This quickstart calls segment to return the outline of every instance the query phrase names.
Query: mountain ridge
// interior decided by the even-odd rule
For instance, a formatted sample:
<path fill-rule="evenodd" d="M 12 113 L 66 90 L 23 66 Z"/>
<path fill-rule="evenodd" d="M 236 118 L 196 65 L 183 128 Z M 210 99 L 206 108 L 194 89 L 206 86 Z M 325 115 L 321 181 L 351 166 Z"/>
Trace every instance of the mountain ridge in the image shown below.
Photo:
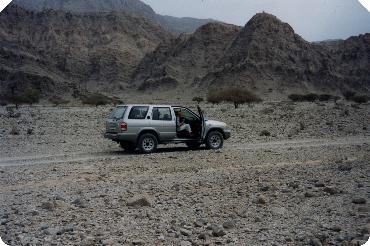
<path fill-rule="evenodd" d="M 146 19 L 125 13 L 117 13 L 113 12 L 77 14 L 51 10 L 40 12 L 29 11 L 15 5 L 10 5 L 0 15 L 0 67 L 1 73 L 0 78 L 1 86 L 0 90 L 6 91 L 15 86 L 21 91 L 29 87 L 34 87 L 47 96 L 51 94 L 70 94 L 76 91 L 82 91 L 110 90 L 114 88 L 124 88 L 132 72 L 146 53 L 154 50 L 159 43 L 173 36 L 156 24 L 151 22 Z"/>
<path fill-rule="evenodd" d="M 366 93 L 370 92 L 370 71 L 365 69 L 366 65 L 370 67 L 370 34 L 362 35 L 333 43 L 310 43 L 295 33 L 292 27 L 271 14 L 258 13 L 248 23 L 223 44 L 223 54 L 219 55 L 217 59 L 212 59 L 202 63 L 202 59 L 197 59 L 192 53 L 196 50 L 202 50 L 201 45 L 185 52 L 183 56 L 177 57 L 170 56 L 166 59 L 158 59 L 158 53 L 171 54 L 172 50 L 181 44 L 180 40 L 159 52 L 158 49 L 144 58 L 139 66 L 148 70 L 141 69 L 134 74 L 134 82 L 140 84 L 139 89 L 143 90 L 155 88 L 163 78 L 168 77 L 178 85 L 186 85 L 190 87 L 195 87 L 203 91 L 210 87 L 235 86 L 249 88 L 268 97 L 271 91 L 281 94 L 304 91 L 323 91 L 338 94 L 346 90 L 359 90 Z M 225 37 L 225 33 L 214 39 L 206 37 L 198 43 L 208 42 L 210 46 L 214 45 Z M 173 64 L 181 64 L 184 68 L 182 72 L 175 68 Z M 196 38 L 198 30 L 187 38 L 188 41 Z M 207 67 L 206 71 L 198 72 L 201 67 Z M 197 60 L 193 64 L 185 62 Z M 164 73 L 156 73 L 156 71 L 164 71 Z M 186 69 L 187 65 L 192 69 Z M 151 59 L 146 58 L 151 55 Z"/>
<path fill-rule="evenodd" d="M 104 1 L 96 0 L 34 0 L 30 1 L 26 0 L 13 0 L 12 4 L 18 5 L 26 9 L 33 11 L 40 11 L 48 9 L 58 10 L 67 12 L 78 13 L 114 12 L 124 11 L 133 14 L 142 16 L 158 23 L 168 31 L 178 34 L 183 33 L 190 33 L 194 31 L 202 25 L 213 20 L 207 19 L 199 19 L 188 17 L 181 18 L 156 14 L 154 10 L 148 5 L 138 0 L 106 0 Z"/>

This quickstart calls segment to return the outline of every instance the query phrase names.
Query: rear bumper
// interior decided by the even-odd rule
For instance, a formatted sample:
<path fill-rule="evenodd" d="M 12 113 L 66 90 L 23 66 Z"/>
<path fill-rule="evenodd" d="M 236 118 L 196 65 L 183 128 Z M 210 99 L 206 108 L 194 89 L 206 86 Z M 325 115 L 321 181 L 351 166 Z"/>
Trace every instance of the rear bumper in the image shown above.
<path fill-rule="evenodd" d="M 231 130 L 229 129 L 225 130 L 224 131 L 224 139 L 226 140 L 230 138 L 231 136 Z"/>
<path fill-rule="evenodd" d="M 136 142 L 136 134 L 118 133 L 104 133 L 104 138 L 106 138 L 116 142 L 124 141 L 129 142 Z"/>

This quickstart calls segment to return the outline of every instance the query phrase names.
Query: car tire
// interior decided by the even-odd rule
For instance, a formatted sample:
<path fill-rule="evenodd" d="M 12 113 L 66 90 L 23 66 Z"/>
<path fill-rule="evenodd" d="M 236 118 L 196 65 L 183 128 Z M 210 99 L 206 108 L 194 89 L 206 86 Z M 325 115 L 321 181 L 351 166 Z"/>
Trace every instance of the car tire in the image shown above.
<path fill-rule="evenodd" d="M 126 151 L 131 152 L 135 151 L 137 147 L 134 143 L 128 142 L 120 142 L 120 147 Z"/>
<path fill-rule="evenodd" d="M 198 149 L 201 145 L 201 143 L 195 142 L 190 142 L 186 143 L 186 146 L 191 149 Z"/>
<path fill-rule="evenodd" d="M 154 135 L 150 133 L 146 133 L 141 136 L 140 137 L 138 143 L 138 147 L 141 153 L 148 154 L 152 153 L 156 151 L 158 145 L 158 141 L 155 135 Z"/>
<path fill-rule="evenodd" d="M 213 131 L 209 133 L 206 138 L 206 141 L 205 141 L 207 149 L 219 149 L 223 147 L 224 139 L 222 134 L 218 131 Z"/>

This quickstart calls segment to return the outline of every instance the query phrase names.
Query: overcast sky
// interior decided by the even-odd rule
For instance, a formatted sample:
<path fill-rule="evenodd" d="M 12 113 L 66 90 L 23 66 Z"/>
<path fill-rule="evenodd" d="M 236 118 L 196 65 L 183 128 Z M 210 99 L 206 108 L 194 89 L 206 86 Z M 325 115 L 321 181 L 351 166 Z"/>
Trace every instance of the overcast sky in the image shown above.
<path fill-rule="evenodd" d="M 183 17 L 210 18 L 234 24 L 243 26 L 255 13 L 265 11 L 273 14 L 277 16 L 282 20 L 292 25 L 296 32 L 309 41 L 316 41 L 330 39 L 347 38 L 352 35 L 356 35 L 363 33 L 370 32 L 370 13 L 356 0 L 142 0 L 151 6 L 157 13 L 162 14 Z"/>

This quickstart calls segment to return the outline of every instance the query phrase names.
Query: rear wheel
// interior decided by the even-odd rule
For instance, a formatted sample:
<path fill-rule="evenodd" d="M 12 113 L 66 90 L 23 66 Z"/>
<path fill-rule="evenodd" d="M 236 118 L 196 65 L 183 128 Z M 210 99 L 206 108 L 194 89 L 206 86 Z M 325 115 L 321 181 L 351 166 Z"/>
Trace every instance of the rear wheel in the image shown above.
<path fill-rule="evenodd" d="M 206 142 L 206 147 L 209 149 L 219 149 L 223 147 L 223 145 L 224 139 L 222 134 L 218 131 L 212 131 L 207 135 Z"/>
<path fill-rule="evenodd" d="M 158 142 L 157 137 L 150 133 L 145 133 L 139 138 L 138 145 L 139 150 L 143 153 L 147 154 L 155 152 L 157 148 Z"/>
<path fill-rule="evenodd" d="M 120 147 L 127 151 L 131 152 L 135 151 L 136 147 L 137 146 L 133 143 L 129 142 L 120 142 Z"/>

